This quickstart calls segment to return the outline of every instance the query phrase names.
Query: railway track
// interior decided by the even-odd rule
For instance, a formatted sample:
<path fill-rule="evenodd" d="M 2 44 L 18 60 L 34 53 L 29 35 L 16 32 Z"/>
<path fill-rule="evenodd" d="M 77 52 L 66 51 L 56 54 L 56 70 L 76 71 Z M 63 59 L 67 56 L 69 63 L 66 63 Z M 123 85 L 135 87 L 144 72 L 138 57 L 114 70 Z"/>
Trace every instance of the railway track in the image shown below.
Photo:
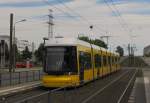
<path fill-rule="evenodd" d="M 120 71 L 105 78 L 100 79 L 90 83 L 86 84 L 83 86 L 75 88 L 67 89 L 65 88 L 61 90 L 54 90 L 48 91 L 41 89 L 32 90 L 25 93 L 23 93 L 13 96 L 6 98 L 5 102 L 2 103 L 27 103 L 25 102 L 34 103 L 100 103 L 98 102 L 107 103 L 126 103 L 126 102 L 128 99 L 128 95 L 130 92 L 132 85 L 131 85 L 134 81 L 135 76 L 137 71 L 134 69 L 124 69 Z"/>
<path fill-rule="evenodd" d="M 17 101 L 20 101 L 26 98 L 28 98 L 38 94 L 41 94 L 46 92 L 48 91 L 41 88 L 43 87 L 40 87 L 32 89 L 25 91 L 11 94 L 1 97 L 0 98 L 0 103 L 17 103 Z"/>
<path fill-rule="evenodd" d="M 70 90 L 65 93 L 61 91 L 56 92 L 51 94 L 52 96 L 51 102 L 54 103 L 89 103 L 100 103 L 98 102 L 107 103 L 126 103 L 125 101 L 129 100 L 128 99 L 128 94 L 131 92 L 127 90 L 130 89 L 131 91 L 131 86 L 129 89 L 129 84 L 131 84 L 132 79 L 134 82 L 135 73 L 136 75 L 136 70 L 134 69 L 132 70 L 123 70 L 119 73 L 114 74 L 108 77 L 103 79 L 104 80 L 99 80 L 92 83 L 86 85 L 86 86 L 79 88 L 78 87 L 76 91 L 74 90 Z"/>
<path fill-rule="evenodd" d="M 104 102 L 102 103 L 122 103 L 120 102 L 124 99 L 122 98 L 125 97 L 125 94 L 131 82 L 135 76 L 136 74 L 136 72 L 134 73 L 132 77 L 130 75 L 127 75 L 128 73 L 132 75 L 133 74 L 128 72 L 130 71 L 123 73 L 123 74 L 114 80 L 107 84 L 107 85 L 100 89 L 92 95 L 83 101 L 82 103 L 95 103 L 99 101 L 100 100 Z M 131 77 L 131 79 L 129 80 L 129 83 L 127 83 L 126 88 L 124 90 L 123 92 L 123 88 L 125 85 L 125 81 L 128 81 L 127 79 L 129 78 Z M 120 96 L 121 91 L 122 93 Z M 108 98 L 110 99 L 107 99 Z"/>

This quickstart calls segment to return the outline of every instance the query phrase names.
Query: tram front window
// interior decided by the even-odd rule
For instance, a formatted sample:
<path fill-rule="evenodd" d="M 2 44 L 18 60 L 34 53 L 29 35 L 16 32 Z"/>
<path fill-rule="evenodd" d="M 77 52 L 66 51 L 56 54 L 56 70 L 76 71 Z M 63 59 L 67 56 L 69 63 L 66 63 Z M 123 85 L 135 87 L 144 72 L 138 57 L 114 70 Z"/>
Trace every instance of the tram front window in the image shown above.
<path fill-rule="evenodd" d="M 76 73 L 77 71 L 77 60 L 76 51 L 76 47 L 48 47 L 46 48 L 45 67 L 45 72 L 49 74 L 61 74 L 72 73 Z"/>

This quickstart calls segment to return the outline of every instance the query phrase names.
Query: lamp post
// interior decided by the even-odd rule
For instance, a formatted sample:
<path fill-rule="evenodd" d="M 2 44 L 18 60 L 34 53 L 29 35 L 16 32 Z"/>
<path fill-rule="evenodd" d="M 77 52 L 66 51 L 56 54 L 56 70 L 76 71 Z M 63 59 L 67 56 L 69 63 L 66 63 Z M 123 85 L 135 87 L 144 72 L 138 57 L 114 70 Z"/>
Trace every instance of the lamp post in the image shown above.
<path fill-rule="evenodd" d="M 50 39 L 46 38 L 48 37 L 43 37 L 44 45 L 43 43 L 44 49 L 45 52 L 45 41 Z M 43 67 L 44 69 L 44 64 L 45 60 L 44 60 L 45 57 L 46 55 L 44 51 L 43 56 L 44 58 L 41 59 L 43 59 L 42 62 Z"/>
<path fill-rule="evenodd" d="M 13 71 L 15 71 L 16 65 L 16 47 L 17 43 L 16 42 L 16 37 L 15 39 L 16 35 L 15 37 L 16 27 L 17 22 L 18 23 L 28 21 L 25 19 L 21 19 L 23 20 L 20 20 L 14 23 L 13 30 L 14 30 L 13 35 L 13 50 L 14 54 L 13 55 L 14 59 L 14 63 L 12 64 L 14 64 L 14 68 Z"/>
<path fill-rule="evenodd" d="M 45 46 L 45 41 L 50 39 L 46 38 L 48 37 L 43 37 L 44 43 Z"/>

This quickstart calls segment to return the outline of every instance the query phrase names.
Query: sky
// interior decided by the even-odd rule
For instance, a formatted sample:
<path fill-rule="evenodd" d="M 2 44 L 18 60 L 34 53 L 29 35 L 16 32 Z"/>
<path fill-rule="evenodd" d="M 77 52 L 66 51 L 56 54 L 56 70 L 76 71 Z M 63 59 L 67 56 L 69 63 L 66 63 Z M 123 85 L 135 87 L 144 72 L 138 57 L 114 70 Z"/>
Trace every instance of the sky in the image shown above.
<path fill-rule="evenodd" d="M 35 42 L 37 48 L 41 42 L 43 42 L 42 38 L 48 36 L 48 23 L 47 25 L 48 19 L 49 9 L 53 9 L 54 23 L 54 36 L 73 37 L 78 37 L 79 33 L 81 35 L 89 36 L 91 38 L 99 38 L 102 36 L 110 36 L 109 41 L 109 46 L 111 51 L 115 51 L 115 48 L 119 45 L 123 47 L 126 52 L 127 50 L 127 45 L 130 43 L 136 47 L 136 55 L 142 55 L 144 47 L 150 44 L 149 36 L 150 30 L 150 0 L 0 0 L 0 35 L 9 35 L 9 24 L 10 16 L 9 18 L 10 13 L 14 13 L 14 22 L 20 21 L 20 20 L 24 19 L 28 20 L 25 22 L 21 22 L 16 24 L 16 37 L 21 40 L 28 40 L 31 42 Z M 93 24 L 93 31 L 88 27 Z"/>

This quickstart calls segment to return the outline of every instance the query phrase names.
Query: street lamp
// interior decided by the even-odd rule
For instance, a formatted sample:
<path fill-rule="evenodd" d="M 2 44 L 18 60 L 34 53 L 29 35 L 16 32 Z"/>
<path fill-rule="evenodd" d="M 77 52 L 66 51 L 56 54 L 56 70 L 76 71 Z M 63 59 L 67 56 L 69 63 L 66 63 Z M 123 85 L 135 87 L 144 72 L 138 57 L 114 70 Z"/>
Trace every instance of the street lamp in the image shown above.
<path fill-rule="evenodd" d="M 50 39 L 46 38 L 48 37 L 43 37 L 44 43 L 45 46 L 45 41 Z"/>
<path fill-rule="evenodd" d="M 45 41 L 50 39 L 46 38 L 48 37 L 43 37 L 44 42 L 43 47 L 44 45 L 44 50 L 45 52 Z M 46 54 L 45 53 L 44 51 L 43 56 L 45 59 Z M 42 64 L 44 68 L 44 59 L 42 60 L 43 63 Z"/>
<path fill-rule="evenodd" d="M 92 39 L 93 38 L 91 38 L 93 34 L 93 25 L 90 25 L 89 27 L 91 31 L 90 38 L 90 43 Z"/>
<path fill-rule="evenodd" d="M 25 19 L 21 19 L 23 20 L 16 21 L 14 24 L 13 28 L 14 32 L 13 33 L 13 47 L 14 51 L 13 49 L 14 53 L 14 69 L 16 66 L 16 45 L 17 45 L 15 37 L 16 27 L 17 22 L 18 23 L 28 21 Z M 13 71 L 14 71 L 14 70 L 13 69 Z"/>
<path fill-rule="evenodd" d="M 17 23 L 28 21 L 25 19 L 21 19 L 23 20 L 20 20 L 16 22 L 15 21 L 13 28 L 14 26 L 14 38 L 13 39 L 15 43 L 15 27 Z"/>

